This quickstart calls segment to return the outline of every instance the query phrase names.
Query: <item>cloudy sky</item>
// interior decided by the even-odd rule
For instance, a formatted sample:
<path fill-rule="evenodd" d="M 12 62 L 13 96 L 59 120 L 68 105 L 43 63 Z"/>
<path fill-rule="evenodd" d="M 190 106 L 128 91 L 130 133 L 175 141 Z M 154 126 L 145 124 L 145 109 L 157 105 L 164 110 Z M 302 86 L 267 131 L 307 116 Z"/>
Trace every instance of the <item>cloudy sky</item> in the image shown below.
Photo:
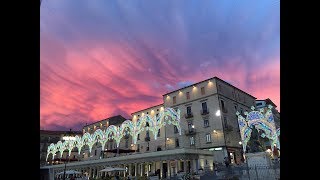
<path fill-rule="evenodd" d="M 203 0 L 107 0 L 43 0 L 41 7 L 40 31 L 41 41 L 40 78 L 41 100 L 40 105 L 40 121 L 41 129 L 54 130 L 65 130 L 71 128 L 78 131 L 83 125 L 115 115 L 121 114 L 128 119 L 132 112 L 162 103 L 162 95 L 172 90 L 212 77 L 216 76 L 251 94 L 259 99 L 270 98 L 280 108 L 280 6 L 278 0 L 231 0 L 225 1 Z"/>

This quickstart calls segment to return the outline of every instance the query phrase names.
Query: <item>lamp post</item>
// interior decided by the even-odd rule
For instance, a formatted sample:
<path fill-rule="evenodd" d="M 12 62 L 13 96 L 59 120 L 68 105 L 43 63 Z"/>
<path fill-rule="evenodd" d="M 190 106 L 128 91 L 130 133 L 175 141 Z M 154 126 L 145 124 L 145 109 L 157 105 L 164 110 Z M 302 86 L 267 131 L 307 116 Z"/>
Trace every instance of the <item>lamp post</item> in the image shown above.
<path fill-rule="evenodd" d="M 72 136 L 72 132 L 70 128 L 69 134 L 68 131 L 62 139 L 66 141 L 71 141 L 76 139 L 74 138 L 76 137 Z M 68 154 L 67 152 L 65 163 L 64 172 L 63 176 L 63 180 L 65 180 L 65 177 L 67 160 L 69 160 L 68 155 Z"/>

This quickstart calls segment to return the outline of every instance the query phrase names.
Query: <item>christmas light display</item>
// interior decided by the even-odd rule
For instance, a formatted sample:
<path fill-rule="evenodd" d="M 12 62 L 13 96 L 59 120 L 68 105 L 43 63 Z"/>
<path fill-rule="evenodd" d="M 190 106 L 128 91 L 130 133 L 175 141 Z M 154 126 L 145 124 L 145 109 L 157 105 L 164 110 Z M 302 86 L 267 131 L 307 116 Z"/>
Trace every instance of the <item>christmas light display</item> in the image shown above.
<path fill-rule="evenodd" d="M 267 137 L 270 141 L 271 139 L 271 147 L 272 151 L 273 151 L 275 144 L 278 149 L 280 149 L 280 144 L 278 136 L 280 136 L 280 128 L 276 129 L 272 112 L 271 110 L 273 106 L 269 105 L 265 113 L 266 114 L 261 114 L 265 111 L 264 109 L 260 109 L 260 111 L 255 111 L 255 109 L 253 106 L 251 107 L 252 111 L 250 113 L 246 112 L 243 114 L 247 116 L 246 117 L 245 119 L 239 112 L 236 113 L 238 117 L 238 121 L 240 132 L 242 142 L 243 150 L 245 153 L 247 144 L 251 137 L 252 127 L 254 126 L 258 131 L 263 130 L 264 133 L 261 134 L 261 137 Z"/>
<path fill-rule="evenodd" d="M 62 142 L 60 141 L 55 144 L 51 143 L 47 150 L 47 160 L 50 153 L 53 155 L 52 160 L 58 151 L 61 158 L 63 153 L 67 149 L 70 157 L 72 149 L 76 147 L 78 150 L 79 155 L 83 146 L 88 145 L 90 154 L 94 144 L 98 142 L 101 143 L 103 150 L 106 143 L 111 140 L 115 140 L 118 149 L 121 139 L 126 135 L 131 135 L 132 137 L 133 144 L 137 144 L 137 138 L 140 133 L 145 130 L 152 132 L 156 141 L 158 130 L 167 124 L 176 126 L 181 136 L 180 115 L 180 110 L 175 111 L 174 109 L 170 108 L 166 108 L 158 114 L 160 115 L 152 117 L 148 115 L 143 115 L 136 121 L 127 120 L 122 123 L 119 127 L 111 125 L 104 130 L 98 129 L 92 134 L 87 132 L 81 137 L 75 135 L 75 140 L 70 140 Z M 145 127 L 148 122 L 149 126 Z"/>

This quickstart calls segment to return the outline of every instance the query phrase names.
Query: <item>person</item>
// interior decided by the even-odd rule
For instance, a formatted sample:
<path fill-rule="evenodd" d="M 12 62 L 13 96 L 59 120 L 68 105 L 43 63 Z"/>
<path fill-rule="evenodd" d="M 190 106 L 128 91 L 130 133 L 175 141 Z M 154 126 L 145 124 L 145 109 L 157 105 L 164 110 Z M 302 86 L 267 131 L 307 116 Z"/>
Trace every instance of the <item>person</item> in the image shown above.
<path fill-rule="evenodd" d="M 115 175 L 115 179 L 117 180 L 120 180 L 118 173 Z"/>
<path fill-rule="evenodd" d="M 229 167 L 229 163 L 230 165 L 228 157 L 225 157 L 224 160 L 226 167 Z"/>
<path fill-rule="evenodd" d="M 70 180 L 75 180 L 75 177 L 72 175 L 71 174 Z"/>

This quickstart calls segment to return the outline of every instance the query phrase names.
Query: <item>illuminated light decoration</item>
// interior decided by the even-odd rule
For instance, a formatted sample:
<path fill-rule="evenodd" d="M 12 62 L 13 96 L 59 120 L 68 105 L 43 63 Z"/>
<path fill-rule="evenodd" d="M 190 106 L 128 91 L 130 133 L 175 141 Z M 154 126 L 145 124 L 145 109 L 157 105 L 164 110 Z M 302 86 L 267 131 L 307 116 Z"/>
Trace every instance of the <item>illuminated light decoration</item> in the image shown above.
<path fill-rule="evenodd" d="M 131 134 L 133 141 L 133 145 L 137 143 L 137 137 L 142 131 L 147 130 L 153 133 L 155 141 L 157 137 L 158 130 L 167 124 L 176 126 L 181 136 L 180 115 L 180 110 L 175 111 L 174 109 L 170 108 L 165 108 L 161 107 L 159 115 L 151 117 L 149 115 L 145 115 L 141 117 L 135 121 L 127 120 L 122 123 L 119 127 L 112 125 L 109 126 L 104 130 L 99 129 L 95 130 L 93 134 L 91 134 L 88 132 L 84 133 L 82 137 L 77 135 L 70 140 L 62 142 L 60 141 L 56 144 L 51 143 L 47 150 L 47 160 L 49 155 L 51 154 L 53 155 L 52 160 L 56 154 L 56 152 L 60 152 L 60 157 L 66 149 L 69 151 L 69 157 L 72 150 L 76 147 L 80 156 L 83 146 L 88 145 L 90 154 L 91 153 L 93 145 L 97 142 L 101 143 L 103 150 L 106 143 L 111 140 L 115 140 L 118 149 L 121 139 L 127 134 Z M 147 122 L 149 123 L 149 127 L 144 128 Z"/>
<path fill-rule="evenodd" d="M 267 137 L 271 142 L 271 150 L 273 151 L 275 145 L 279 150 L 280 148 L 280 144 L 278 136 L 280 136 L 280 128 L 276 129 L 272 111 L 271 112 L 272 107 L 273 106 L 269 105 L 267 110 L 266 110 L 265 114 L 263 114 L 265 110 L 261 109 L 257 112 L 253 106 L 251 107 L 252 111 L 250 113 L 246 112 L 245 111 L 246 118 L 244 118 L 238 111 L 236 114 L 238 117 L 238 123 L 240 131 L 241 138 L 241 142 L 243 147 L 243 151 L 246 152 L 246 148 L 247 144 L 250 139 L 252 131 L 252 126 L 254 126 L 258 131 L 262 130 L 265 132 L 261 134 L 261 137 Z"/>

